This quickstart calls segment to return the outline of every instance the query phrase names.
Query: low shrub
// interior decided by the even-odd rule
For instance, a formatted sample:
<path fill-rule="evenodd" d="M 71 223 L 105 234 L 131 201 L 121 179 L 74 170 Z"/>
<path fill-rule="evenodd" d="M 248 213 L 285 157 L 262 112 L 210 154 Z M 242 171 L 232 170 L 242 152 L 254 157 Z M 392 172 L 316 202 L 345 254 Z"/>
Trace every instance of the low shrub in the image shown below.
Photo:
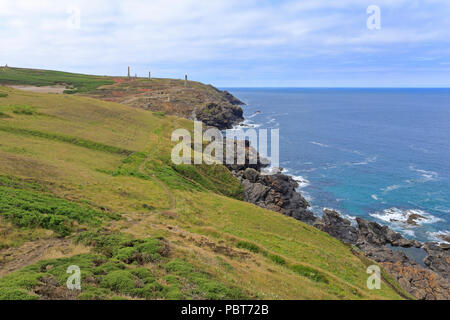
<path fill-rule="evenodd" d="M 52 230 L 60 235 L 65 236 L 71 233 L 74 220 L 75 221 L 92 225 L 100 223 L 100 213 L 86 206 L 84 206 L 62 199 L 32 191 L 4 187 L 0 185 L 0 215 L 10 222 L 20 227 L 25 227 L 32 228 L 39 227 Z"/>
<path fill-rule="evenodd" d="M 281 265 L 286 265 L 286 260 L 281 257 L 277 255 L 272 254 L 268 254 L 268 258 L 275 263 Z"/>
<path fill-rule="evenodd" d="M 13 113 L 21 115 L 33 115 L 37 114 L 36 110 L 34 107 L 30 106 L 22 105 L 24 106 L 13 106 Z"/>
<path fill-rule="evenodd" d="M 329 283 L 328 279 L 320 272 L 310 267 L 301 265 L 295 265 L 291 267 L 293 271 L 314 281 L 317 282 Z"/>
<path fill-rule="evenodd" d="M 239 241 L 237 245 L 238 248 L 245 249 L 250 251 L 254 253 L 259 253 L 261 252 L 260 248 L 256 245 L 252 243 L 244 241 Z"/>

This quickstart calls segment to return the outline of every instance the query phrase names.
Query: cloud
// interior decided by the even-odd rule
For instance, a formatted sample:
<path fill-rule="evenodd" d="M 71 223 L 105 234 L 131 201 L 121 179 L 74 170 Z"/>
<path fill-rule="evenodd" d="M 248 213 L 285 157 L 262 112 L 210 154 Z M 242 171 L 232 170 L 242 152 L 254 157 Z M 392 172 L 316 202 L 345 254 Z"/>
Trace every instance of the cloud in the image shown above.
<path fill-rule="evenodd" d="M 0 52 L 0 63 L 21 66 L 54 68 L 93 73 L 121 73 L 130 63 L 139 73 L 146 73 L 148 69 L 169 76 L 190 72 L 205 81 L 224 83 L 231 77 L 240 77 L 241 81 L 268 83 L 264 77 L 276 77 L 295 83 L 294 74 L 309 73 L 313 75 L 315 70 L 347 70 L 345 61 L 365 62 L 360 70 L 387 69 L 398 68 L 397 63 L 407 55 L 409 61 L 419 62 L 436 71 L 450 58 L 445 48 L 450 40 L 450 22 L 447 17 L 450 7 L 448 0 L 426 0 L 420 1 L 392 0 L 363 1 L 359 0 L 297 0 L 272 1 L 266 0 L 154 0 L 150 1 L 134 0 L 78 0 L 67 2 L 47 0 L 0 0 L 0 30 L 2 37 Z M 366 29 L 366 8 L 373 2 L 380 6 L 382 14 L 382 30 L 372 31 Z M 80 29 L 70 28 L 71 8 L 78 8 L 80 12 Z M 268 69 L 273 71 L 265 74 Z"/>

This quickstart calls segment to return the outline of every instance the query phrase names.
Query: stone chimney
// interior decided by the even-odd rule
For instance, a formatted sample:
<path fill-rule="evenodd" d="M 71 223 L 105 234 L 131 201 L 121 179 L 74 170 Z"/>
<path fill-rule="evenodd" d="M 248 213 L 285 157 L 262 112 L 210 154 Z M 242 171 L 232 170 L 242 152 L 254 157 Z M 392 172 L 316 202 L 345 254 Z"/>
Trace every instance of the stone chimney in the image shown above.
<path fill-rule="evenodd" d="M 128 78 L 130 78 L 130 67 L 128 65 Z"/>
<path fill-rule="evenodd" d="M 188 87 L 188 77 L 189 76 L 185 75 L 185 84 L 184 82 L 185 87 Z"/>

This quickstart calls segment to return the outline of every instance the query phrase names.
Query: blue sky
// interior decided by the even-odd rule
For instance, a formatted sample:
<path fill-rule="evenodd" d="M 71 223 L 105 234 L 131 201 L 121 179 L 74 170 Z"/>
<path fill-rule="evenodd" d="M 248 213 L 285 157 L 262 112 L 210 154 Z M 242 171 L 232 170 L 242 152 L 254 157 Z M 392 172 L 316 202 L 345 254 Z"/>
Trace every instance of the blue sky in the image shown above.
<path fill-rule="evenodd" d="M 450 0 L 220 0 L 76 0 L 72 1 L 30 0 L 0 0 L 0 63 L 14 66 L 53 69 L 94 74 L 124 75 L 129 64 L 133 72 L 144 77 L 150 69 L 155 77 L 182 78 L 186 73 L 192 79 L 222 87 L 231 86 L 345 87 L 450 87 Z M 369 17 L 366 11 L 370 5 L 378 5 L 381 11 L 381 30 L 368 30 L 366 22 Z"/>

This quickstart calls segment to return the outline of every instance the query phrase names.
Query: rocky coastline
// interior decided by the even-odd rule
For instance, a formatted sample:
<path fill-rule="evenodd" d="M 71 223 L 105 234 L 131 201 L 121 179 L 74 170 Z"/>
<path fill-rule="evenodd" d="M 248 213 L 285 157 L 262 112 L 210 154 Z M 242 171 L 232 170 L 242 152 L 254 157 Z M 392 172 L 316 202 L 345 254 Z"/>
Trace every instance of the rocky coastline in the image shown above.
<path fill-rule="evenodd" d="M 343 218 L 337 211 L 325 209 L 322 217 L 317 217 L 309 208 L 309 203 L 298 191 L 299 185 L 292 177 L 282 173 L 270 175 L 263 174 L 267 165 L 260 161 L 259 157 L 246 140 L 245 144 L 245 165 L 227 165 L 228 168 L 241 183 L 243 187 L 243 200 L 293 218 L 315 227 L 348 245 L 366 257 L 380 264 L 389 274 L 395 278 L 403 289 L 417 299 L 424 300 L 450 300 L 450 249 L 448 245 L 429 242 L 425 243 L 406 239 L 400 234 L 385 226 L 360 218 L 356 218 L 356 225 L 352 225 L 350 220 Z M 393 250 L 394 247 L 399 248 L 413 248 L 424 250 L 425 258 L 421 264 L 416 261 L 400 250 Z M 250 159 L 256 154 L 256 162 Z"/>
<path fill-rule="evenodd" d="M 195 110 L 194 118 L 200 121 L 202 121 L 205 125 L 218 128 L 220 130 L 231 129 L 235 125 L 243 121 L 243 112 L 242 108 L 238 105 L 232 104 L 221 104 L 212 102 L 206 104 L 203 108 Z"/>

